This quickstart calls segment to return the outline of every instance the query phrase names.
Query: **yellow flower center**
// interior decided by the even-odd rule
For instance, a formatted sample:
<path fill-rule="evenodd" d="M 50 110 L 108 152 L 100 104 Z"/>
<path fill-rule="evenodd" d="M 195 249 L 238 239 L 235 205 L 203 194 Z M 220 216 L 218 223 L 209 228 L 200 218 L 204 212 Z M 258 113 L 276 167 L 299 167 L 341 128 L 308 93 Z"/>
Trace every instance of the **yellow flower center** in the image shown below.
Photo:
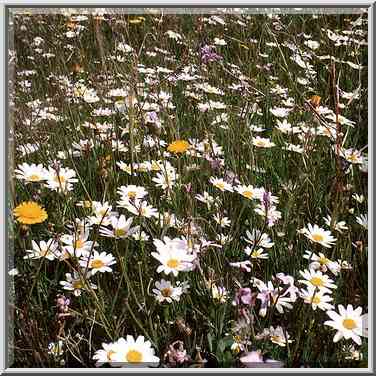
<path fill-rule="evenodd" d="M 327 265 L 329 263 L 329 259 L 328 259 L 325 257 L 320 257 L 319 261 L 321 265 Z"/>
<path fill-rule="evenodd" d="M 80 249 L 84 246 L 85 242 L 83 240 L 79 239 L 80 240 L 75 241 L 74 246 L 75 249 Z"/>
<path fill-rule="evenodd" d="M 348 160 L 352 162 L 356 162 L 358 160 L 358 156 L 355 154 L 351 154 L 348 156 Z"/>
<path fill-rule="evenodd" d="M 28 179 L 30 181 L 36 182 L 37 181 L 41 180 L 40 176 L 35 174 L 31 175 Z"/>
<path fill-rule="evenodd" d="M 315 295 L 312 300 L 312 303 L 315 304 L 319 304 L 321 301 L 320 297 L 317 295 Z"/>
<path fill-rule="evenodd" d="M 83 202 L 83 206 L 86 208 L 90 208 L 91 206 L 91 202 L 87 200 Z"/>
<path fill-rule="evenodd" d="M 49 249 L 47 248 L 43 248 L 45 249 L 40 249 L 40 255 L 43 257 L 45 257 L 51 253 Z"/>
<path fill-rule="evenodd" d="M 172 294 L 172 289 L 168 287 L 167 288 L 163 288 L 161 291 L 162 296 L 166 297 L 170 297 Z"/>
<path fill-rule="evenodd" d="M 128 198 L 133 199 L 135 199 L 137 195 L 137 192 L 133 191 L 129 191 L 127 194 Z"/>
<path fill-rule="evenodd" d="M 351 318 L 348 318 L 344 319 L 342 323 L 344 327 L 345 328 L 349 330 L 351 330 L 357 327 L 357 326 L 356 322 L 352 319 Z"/>
<path fill-rule="evenodd" d="M 142 361 L 142 353 L 136 350 L 130 350 L 126 355 L 126 360 L 131 363 L 138 363 Z"/>
<path fill-rule="evenodd" d="M 190 237 L 187 242 L 188 248 L 192 249 L 194 244 L 193 245 L 193 241 Z"/>
<path fill-rule="evenodd" d="M 319 106 L 321 99 L 321 97 L 317 95 L 313 95 L 310 100 L 311 103 L 315 108 Z"/>
<path fill-rule="evenodd" d="M 131 24 L 137 24 L 141 23 L 146 19 L 143 17 L 139 17 L 132 19 L 129 20 L 127 21 Z"/>
<path fill-rule="evenodd" d="M 111 361 L 113 357 L 116 353 L 114 351 L 110 350 L 111 351 L 108 351 L 107 355 L 107 359 Z"/>
<path fill-rule="evenodd" d="M 329 129 L 325 128 L 324 130 L 324 134 L 328 136 L 331 136 L 331 131 Z"/>
<path fill-rule="evenodd" d="M 251 191 L 244 191 L 242 194 L 243 196 L 249 199 L 252 199 L 253 197 L 253 192 Z"/>
<path fill-rule="evenodd" d="M 222 182 L 218 182 L 220 183 L 216 183 L 215 185 L 218 189 L 223 190 L 224 190 L 225 186 L 226 185 Z"/>
<path fill-rule="evenodd" d="M 78 97 L 78 96 L 82 96 L 83 95 L 85 90 L 83 89 L 85 88 L 75 88 L 74 91 L 74 95 Z"/>
<path fill-rule="evenodd" d="M 123 229 L 119 228 L 120 229 L 115 229 L 114 231 L 114 235 L 118 237 L 120 237 L 126 235 L 127 232 Z"/>
<path fill-rule="evenodd" d="M 138 167 L 138 171 L 143 172 L 147 172 L 147 166 L 145 165 L 139 165 Z"/>
<path fill-rule="evenodd" d="M 270 337 L 271 341 L 276 342 L 281 342 L 281 338 L 278 336 L 272 336 Z"/>
<path fill-rule="evenodd" d="M 54 177 L 54 181 L 61 184 L 61 185 L 65 184 L 66 180 L 64 176 L 60 176 L 58 175 Z"/>
<path fill-rule="evenodd" d="M 159 165 L 157 164 L 159 163 L 153 162 L 152 163 L 151 167 L 152 171 L 160 171 L 161 169 Z"/>
<path fill-rule="evenodd" d="M 76 280 L 72 282 L 72 287 L 75 289 L 81 289 L 83 286 L 81 282 L 79 281 L 81 280 Z"/>
<path fill-rule="evenodd" d="M 169 259 L 167 262 L 167 266 L 170 268 L 174 269 L 178 267 L 180 263 L 179 260 L 175 259 Z"/>
<path fill-rule="evenodd" d="M 310 283 L 315 286 L 319 287 L 324 286 L 324 281 L 319 277 L 314 277 L 310 279 Z"/>
<path fill-rule="evenodd" d="M 102 260 L 96 259 L 98 260 L 95 260 L 91 261 L 91 267 L 94 268 L 98 268 L 98 269 L 106 265 L 104 263 Z"/>
<path fill-rule="evenodd" d="M 324 238 L 321 234 L 314 234 L 313 233 L 312 238 L 315 242 L 321 242 L 325 239 Z"/>

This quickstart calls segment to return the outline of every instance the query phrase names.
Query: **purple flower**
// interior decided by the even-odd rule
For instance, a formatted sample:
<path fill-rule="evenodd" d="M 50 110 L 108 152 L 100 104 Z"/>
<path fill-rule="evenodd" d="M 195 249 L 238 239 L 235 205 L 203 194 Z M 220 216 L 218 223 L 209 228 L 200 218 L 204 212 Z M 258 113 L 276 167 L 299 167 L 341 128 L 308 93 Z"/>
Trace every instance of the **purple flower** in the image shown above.
<path fill-rule="evenodd" d="M 283 363 L 279 361 L 272 359 L 264 359 L 263 355 L 262 355 L 261 351 L 257 350 L 259 351 L 253 351 L 245 353 L 240 359 L 240 361 L 245 367 L 250 368 L 261 368 L 266 367 L 277 368 L 281 368 L 283 367 Z"/>
<path fill-rule="evenodd" d="M 185 185 L 184 186 L 184 187 L 187 193 L 191 193 L 192 191 L 192 185 L 193 184 L 189 183 Z"/>
<path fill-rule="evenodd" d="M 238 305 L 241 303 L 246 305 L 250 305 L 254 303 L 254 298 L 253 296 L 250 288 L 240 288 L 237 293 L 235 298 L 235 302 L 237 306 Z"/>
<path fill-rule="evenodd" d="M 240 361 L 244 364 L 257 363 L 264 362 L 263 355 L 262 357 L 261 351 L 252 351 L 244 354 L 240 359 Z"/>
<path fill-rule="evenodd" d="M 159 120 L 158 117 L 157 113 L 154 111 L 150 111 L 152 112 L 147 112 L 146 115 L 146 121 L 152 123 L 154 123 L 158 121 Z"/>
<path fill-rule="evenodd" d="M 200 53 L 201 57 L 201 61 L 205 64 L 206 64 L 210 62 L 214 62 L 222 59 L 222 56 L 221 56 L 214 52 L 214 48 L 212 46 L 206 45 L 202 47 L 201 46 Z"/>
<path fill-rule="evenodd" d="M 270 207 L 271 199 L 271 193 L 266 191 L 264 191 L 262 201 L 263 199 L 263 203 L 265 207 L 265 211 L 266 210 Z"/>
<path fill-rule="evenodd" d="M 219 170 L 221 167 L 221 160 L 219 159 L 211 159 L 210 162 L 210 167 L 214 170 Z"/>
<path fill-rule="evenodd" d="M 166 359 L 169 366 L 175 366 L 178 364 L 183 364 L 183 363 L 191 361 L 191 359 L 184 348 L 184 344 L 183 342 L 178 340 L 173 343 L 169 345 L 169 349 L 165 355 L 165 359 Z"/>

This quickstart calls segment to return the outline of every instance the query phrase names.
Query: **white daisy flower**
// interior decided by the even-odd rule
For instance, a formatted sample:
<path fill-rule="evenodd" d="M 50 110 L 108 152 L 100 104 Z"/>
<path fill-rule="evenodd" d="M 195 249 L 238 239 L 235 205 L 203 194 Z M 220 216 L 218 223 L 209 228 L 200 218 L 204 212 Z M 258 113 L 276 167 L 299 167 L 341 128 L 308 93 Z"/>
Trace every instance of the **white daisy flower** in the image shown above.
<path fill-rule="evenodd" d="M 144 187 L 140 186 L 133 185 L 130 185 L 126 186 L 121 186 L 117 191 L 117 192 L 121 197 L 119 204 L 119 206 L 124 206 L 120 203 L 122 202 L 128 202 L 131 200 L 140 200 L 144 198 L 148 193 L 145 189 Z"/>
<path fill-rule="evenodd" d="M 318 49 L 320 47 L 320 43 L 316 41 L 312 40 L 308 40 L 304 42 L 305 45 L 311 49 L 314 50 Z"/>
<path fill-rule="evenodd" d="M 282 149 L 289 151 L 291 151 L 302 154 L 304 151 L 304 147 L 301 147 L 303 146 L 288 143 L 284 144 L 287 145 Z"/>
<path fill-rule="evenodd" d="M 211 207 L 214 204 L 215 200 L 216 199 L 207 192 L 205 191 L 204 190 L 203 194 L 197 194 L 195 197 L 197 200 L 206 204 L 208 208 L 209 211 Z"/>
<path fill-rule="evenodd" d="M 356 193 L 352 195 L 352 198 L 355 200 L 359 203 L 363 203 L 365 200 L 365 196 L 361 194 L 362 195 L 360 195 Z"/>
<path fill-rule="evenodd" d="M 93 255 L 86 256 L 82 257 L 79 263 L 83 268 L 89 267 L 88 268 L 92 270 L 91 271 L 92 276 L 93 275 L 97 272 L 112 272 L 112 268 L 109 267 L 117 262 L 116 261 L 113 256 L 112 254 L 106 254 L 106 252 L 98 253 L 100 252 L 94 251 Z"/>
<path fill-rule="evenodd" d="M 251 232 L 247 230 L 246 233 L 247 238 L 244 238 L 245 241 L 253 245 L 254 247 L 269 248 L 273 247 L 274 245 L 269 236 L 265 233 L 261 233 L 261 231 L 255 229 Z"/>
<path fill-rule="evenodd" d="M 368 336 L 368 315 L 366 314 L 362 315 L 362 307 L 359 307 L 354 310 L 353 305 L 348 305 L 346 309 L 343 305 L 338 305 L 339 313 L 332 311 L 326 311 L 327 315 L 329 316 L 331 320 L 325 321 L 324 324 L 333 328 L 337 330 L 332 342 L 338 342 L 341 338 L 349 339 L 351 338 L 356 344 L 361 345 L 361 336 L 366 337 Z"/>
<path fill-rule="evenodd" d="M 215 222 L 223 228 L 228 227 L 231 225 L 231 220 L 227 217 L 221 216 L 221 214 L 217 213 L 213 216 Z"/>
<path fill-rule="evenodd" d="M 239 262 L 230 262 L 229 265 L 233 267 L 239 268 L 243 271 L 247 272 L 251 272 L 251 270 L 252 264 L 250 260 L 245 260 L 247 261 Z"/>
<path fill-rule="evenodd" d="M 221 244 L 219 245 L 223 246 L 232 242 L 233 238 L 228 234 L 226 235 L 221 233 L 216 235 L 216 240 Z"/>
<path fill-rule="evenodd" d="M 127 91 L 123 89 L 113 89 L 109 92 L 109 96 L 121 97 L 125 97 L 128 95 L 128 91 Z M 120 42 L 117 46 L 116 48 L 117 50 L 122 52 L 129 53 L 133 51 L 133 48 L 127 44 L 126 43 L 122 43 Z"/>
<path fill-rule="evenodd" d="M 149 240 L 150 238 L 150 236 L 146 233 L 143 231 L 137 231 L 133 233 L 132 236 L 133 239 L 138 241 L 142 241 L 144 242 Z"/>
<path fill-rule="evenodd" d="M 46 242 L 47 241 L 40 241 L 39 244 L 33 240 L 32 241 L 32 250 L 25 250 L 28 254 L 23 258 L 26 259 L 30 259 L 28 258 L 34 259 L 45 258 L 51 261 L 59 257 L 60 253 L 58 250 L 58 244 L 54 239 L 50 239 Z"/>
<path fill-rule="evenodd" d="M 65 193 L 65 192 L 73 190 L 73 183 L 78 182 L 75 171 L 71 169 L 62 167 L 57 170 L 50 167 L 47 172 L 46 179 L 47 179 L 46 186 L 50 189 L 56 191 Z"/>
<path fill-rule="evenodd" d="M 330 231 L 326 231 L 315 224 L 316 225 L 307 224 L 308 229 L 304 228 L 302 231 L 303 234 L 314 243 L 318 243 L 327 248 L 331 248 L 332 246 L 336 241 L 336 239 L 332 236 Z"/>
<path fill-rule="evenodd" d="M 88 219 L 91 225 L 101 225 L 106 226 L 110 224 L 111 222 L 111 217 L 115 216 L 119 213 L 112 211 L 112 206 L 107 202 L 102 203 L 97 201 L 93 201 L 91 206 L 93 215 L 88 217 Z"/>
<path fill-rule="evenodd" d="M 37 144 L 33 144 L 27 143 L 28 144 L 20 145 L 17 148 L 17 149 L 21 154 L 23 157 L 29 154 L 35 153 L 40 147 L 41 146 Z"/>
<path fill-rule="evenodd" d="M 356 217 L 356 219 L 357 223 L 363 227 L 367 230 L 368 230 L 368 216 L 367 214 L 361 215 Z"/>
<path fill-rule="evenodd" d="M 127 202 L 125 202 L 123 207 L 133 214 L 137 216 L 148 218 L 154 217 L 158 218 L 159 214 L 157 210 L 147 203 L 146 201 L 136 200 L 137 201 L 125 203 Z"/>
<path fill-rule="evenodd" d="M 268 138 L 263 138 L 259 136 L 257 136 L 252 138 L 252 144 L 257 147 L 264 148 L 270 148 L 276 145 L 274 144 L 276 143 L 270 142 L 272 141 Z"/>
<path fill-rule="evenodd" d="M 90 228 L 87 228 L 83 231 L 78 231 L 72 234 L 66 234 L 62 235 L 60 239 L 64 245 L 63 248 L 64 252 L 61 256 L 64 258 L 68 258 L 71 256 L 80 257 L 89 255 L 91 249 L 97 246 L 99 244 L 88 240 L 90 232 Z"/>
<path fill-rule="evenodd" d="M 262 197 L 263 192 L 262 189 L 253 187 L 252 185 L 240 185 L 236 187 L 235 186 L 235 190 L 241 195 L 246 198 L 250 200 L 255 199 L 261 199 Z"/>
<path fill-rule="evenodd" d="M 117 366 L 117 365 L 114 361 L 114 357 L 118 350 L 118 346 L 117 342 L 113 343 L 102 343 L 102 345 L 103 349 L 100 349 L 96 351 L 93 357 L 93 360 L 96 360 L 96 367 L 100 367 L 104 364 L 108 363 L 112 366 Z"/>
<path fill-rule="evenodd" d="M 293 308 L 292 304 L 295 300 L 291 298 L 289 290 L 283 291 L 281 287 L 274 287 L 271 281 L 268 281 L 267 284 L 257 278 L 253 278 L 253 285 L 258 288 L 259 292 L 257 295 L 257 299 L 261 300 L 261 306 L 259 312 L 260 317 L 265 317 L 267 312 L 268 307 L 269 307 L 273 304 L 279 313 L 284 313 L 284 309 L 291 309 Z"/>
<path fill-rule="evenodd" d="M 315 287 L 313 286 L 308 286 L 307 290 L 303 290 L 303 288 L 300 292 L 300 297 L 303 299 L 306 304 L 310 304 L 311 305 L 313 310 L 316 310 L 318 308 L 324 311 L 329 310 L 333 310 L 334 306 L 328 302 L 334 301 L 332 297 L 328 295 L 325 295 L 325 291 L 321 291 Z"/>
<path fill-rule="evenodd" d="M 277 117 L 281 117 L 283 118 L 288 116 L 291 109 L 285 108 L 274 108 L 270 109 L 270 111 L 273 115 Z"/>
<path fill-rule="evenodd" d="M 305 253 L 304 258 L 310 260 L 309 269 L 317 270 L 319 269 L 325 273 L 329 269 L 334 275 L 338 275 L 341 269 L 341 267 L 338 262 L 329 260 L 323 253 L 315 254 L 313 252 L 306 250 Z"/>
<path fill-rule="evenodd" d="M 23 180 L 27 183 L 34 182 L 40 182 L 46 180 L 46 176 L 48 171 L 44 168 L 42 164 L 32 164 L 30 165 L 26 163 L 24 163 L 20 165 L 19 164 L 17 169 L 15 169 L 15 175 L 17 179 Z"/>
<path fill-rule="evenodd" d="M 72 144 L 74 151 L 73 149 L 72 155 L 76 157 L 87 154 L 87 153 L 91 151 L 91 150 L 94 146 L 94 144 L 92 140 L 84 139 L 86 140 L 79 140 L 79 143 L 73 142 Z"/>
<path fill-rule="evenodd" d="M 151 255 L 155 258 L 162 264 L 157 268 L 157 272 L 161 274 L 162 271 L 167 275 L 171 273 L 176 277 L 180 271 L 186 271 L 192 269 L 192 263 L 195 259 L 195 255 L 190 254 L 188 245 L 186 240 L 178 239 L 180 238 L 171 239 L 168 237 L 164 237 L 162 241 L 158 239 L 154 239 L 153 242 L 158 252 L 152 252 Z"/>
<path fill-rule="evenodd" d="M 73 273 L 73 277 L 71 273 L 65 273 L 66 281 L 60 281 L 59 284 L 62 285 L 64 290 L 73 291 L 74 296 L 80 296 L 81 294 L 81 290 L 86 290 L 85 285 L 82 280 L 79 274 L 75 272 Z M 97 289 L 97 285 L 90 283 L 87 280 L 87 283 L 91 285 L 89 286 L 93 289 Z M 91 275 L 87 275 L 88 278 Z"/>
<path fill-rule="evenodd" d="M 335 289 L 338 287 L 333 283 L 334 281 L 320 271 L 310 270 L 303 270 L 305 271 L 300 271 L 300 274 L 306 279 L 298 281 L 308 286 L 312 286 L 326 292 L 331 293 L 331 289 Z"/>
<path fill-rule="evenodd" d="M 161 188 L 165 190 L 167 189 L 171 190 L 175 182 L 178 178 L 179 176 L 176 172 L 175 170 L 169 170 L 165 172 L 158 172 L 156 176 L 151 180 L 156 183 L 156 186 Z"/>
<path fill-rule="evenodd" d="M 277 120 L 277 124 L 276 129 L 277 129 L 283 133 L 286 134 L 296 134 L 301 132 L 301 131 L 300 127 L 294 127 L 289 123 L 288 123 L 286 119 L 282 119 L 284 120 L 282 121 Z"/>
<path fill-rule="evenodd" d="M 127 164 L 121 161 L 116 162 L 116 164 L 121 170 L 125 172 L 129 175 L 133 174 L 132 173 L 132 171 L 131 164 Z M 137 174 L 134 170 L 133 176 L 137 176 Z M 135 168 L 134 169 L 135 171 Z"/>
<path fill-rule="evenodd" d="M 338 222 L 334 222 L 333 226 L 335 230 L 341 233 L 346 230 L 348 230 L 348 228 L 345 221 L 340 221 Z M 325 224 L 330 227 L 331 222 L 332 220 L 330 215 L 326 215 L 328 216 L 324 218 Z"/>
<path fill-rule="evenodd" d="M 119 239 L 123 239 L 134 234 L 135 232 L 139 231 L 139 226 L 134 227 L 132 228 L 131 226 L 133 222 L 133 217 L 126 219 L 125 215 L 120 215 L 120 217 L 114 217 L 114 216 L 110 218 L 110 224 L 112 228 L 111 230 L 105 227 L 101 226 L 99 232 L 102 236 L 109 237 L 113 237 Z"/>
<path fill-rule="evenodd" d="M 156 288 L 151 291 L 155 294 L 157 301 L 161 303 L 165 301 L 171 304 L 173 300 L 178 301 L 180 300 L 180 296 L 181 296 L 183 292 L 181 287 L 174 287 L 171 283 L 170 281 L 167 281 L 163 279 L 161 281 L 157 281 L 155 284 Z"/>
<path fill-rule="evenodd" d="M 262 248 L 255 249 L 254 247 L 246 247 L 244 251 L 247 255 L 254 259 L 268 259 L 269 257 L 270 256 L 266 253 L 264 253 L 264 249 Z"/>
<path fill-rule="evenodd" d="M 222 179 L 213 177 L 210 177 L 210 180 L 209 180 L 212 185 L 223 192 L 226 191 L 233 192 L 233 188 L 232 185 L 231 185 Z"/>
<path fill-rule="evenodd" d="M 293 341 L 289 339 L 290 337 L 289 335 L 282 327 L 278 326 L 274 329 L 273 325 L 269 329 L 269 337 L 272 342 L 282 347 L 286 347 L 287 342 L 290 343 Z"/>
<path fill-rule="evenodd" d="M 127 335 L 126 339 L 120 338 L 117 342 L 116 351 L 113 357 L 113 361 L 116 365 L 124 367 L 129 366 L 147 367 L 148 366 L 157 366 L 160 360 L 155 354 L 155 350 L 151 346 L 150 341 L 145 341 L 143 336 L 140 336 L 135 340 L 133 336 Z"/>

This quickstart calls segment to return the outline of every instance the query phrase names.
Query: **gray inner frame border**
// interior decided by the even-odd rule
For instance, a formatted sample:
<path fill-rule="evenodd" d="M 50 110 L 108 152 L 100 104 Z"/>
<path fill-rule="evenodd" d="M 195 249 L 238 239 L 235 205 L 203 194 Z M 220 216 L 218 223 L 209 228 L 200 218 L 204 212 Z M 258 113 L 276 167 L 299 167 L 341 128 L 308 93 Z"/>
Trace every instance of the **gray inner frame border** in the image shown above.
<path fill-rule="evenodd" d="M 322 14 L 326 10 L 328 14 L 347 13 L 360 13 L 362 8 L 368 10 L 368 106 L 368 151 L 369 161 L 368 184 L 368 218 L 372 229 L 374 208 L 373 195 L 374 181 L 373 166 L 374 162 L 373 147 L 375 139 L 373 128 L 373 105 L 375 77 L 373 63 L 375 59 L 374 32 L 373 23 L 375 19 L 375 2 L 333 3 L 327 3 L 307 5 L 285 4 L 267 4 L 263 3 L 245 4 L 220 4 L 216 5 L 178 4 L 171 5 L 150 3 L 151 4 L 120 4 L 107 4 L 101 7 L 102 4 L 85 4 L 75 5 L 71 3 L 47 5 L 30 2 L 29 4 L 9 3 L 0 8 L 0 14 L 5 23 L 1 38 L 4 43 L 5 49 L 1 63 L 1 72 L 4 85 L 1 93 L 3 97 L 1 102 L 3 117 L 2 137 L 3 149 L 1 168 L 3 183 L 0 204 L 3 213 L 4 225 L 0 235 L 0 240 L 4 251 L 0 255 L 3 266 L 4 276 L 1 290 L 1 298 L 5 312 L 0 323 L 1 332 L 5 334 L 0 342 L 0 372 L 17 374 L 21 371 L 31 373 L 43 373 L 51 371 L 59 373 L 63 373 L 75 371 L 82 373 L 91 372 L 105 374 L 102 369 L 63 369 L 59 368 L 47 369 L 24 369 L 8 368 L 10 363 L 9 341 L 9 326 L 12 322 L 9 316 L 9 300 L 14 294 L 13 279 L 7 274 L 13 261 L 9 252 L 12 244 L 12 239 L 9 235 L 9 224 L 12 220 L 12 214 L 9 209 L 11 181 L 10 177 L 13 170 L 13 157 L 12 122 L 9 101 L 9 95 L 12 89 L 12 67 L 8 66 L 9 52 L 11 45 L 10 34 L 8 26 L 12 13 L 18 13 L 26 10 L 32 13 L 59 13 L 59 8 L 69 9 L 76 13 L 93 13 L 93 10 L 104 10 L 108 13 L 143 14 L 153 9 L 160 9 L 166 14 L 195 14 L 199 13 L 216 14 L 221 14 L 220 9 L 228 10 L 236 8 L 247 9 L 247 14 L 283 13 L 296 14 Z M 368 369 L 294 369 L 282 369 L 273 371 L 282 373 L 289 372 L 320 373 L 325 372 L 340 373 L 362 373 L 373 374 L 373 351 L 369 351 L 369 360 Z M 368 291 L 369 309 L 369 325 L 371 329 L 368 341 L 368 348 L 373 350 L 374 332 L 373 319 L 375 300 L 370 287 Z M 373 279 L 372 270 L 375 270 L 375 259 L 373 255 L 373 235 L 372 231 L 368 235 L 369 260 L 368 269 L 368 286 L 373 286 Z M 172 373 L 176 372 L 193 373 L 191 369 L 155 369 L 148 372 L 144 369 L 132 369 L 132 373 L 138 373 L 163 372 Z M 221 372 L 241 373 L 250 372 L 250 369 L 200 369 L 204 373 Z M 111 373 L 130 373 L 120 369 L 105 369 Z M 256 372 L 267 373 L 270 369 L 258 370 Z"/>

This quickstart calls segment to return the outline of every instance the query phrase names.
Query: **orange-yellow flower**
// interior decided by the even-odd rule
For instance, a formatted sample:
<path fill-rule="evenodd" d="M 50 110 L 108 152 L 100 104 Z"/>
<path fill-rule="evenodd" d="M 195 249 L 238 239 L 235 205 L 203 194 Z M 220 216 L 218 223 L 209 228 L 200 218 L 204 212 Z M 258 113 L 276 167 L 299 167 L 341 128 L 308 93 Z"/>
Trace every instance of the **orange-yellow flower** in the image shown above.
<path fill-rule="evenodd" d="M 314 108 L 316 108 L 320 105 L 321 97 L 317 95 L 313 95 L 310 99 L 310 102 Z"/>
<path fill-rule="evenodd" d="M 35 202 L 30 201 L 28 202 L 24 202 L 19 205 L 15 208 L 13 212 L 16 217 L 17 221 L 23 224 L 28 224 L 28 225 L 32 224 L 41 223 L 45 221 L 48 217 L 46 212 L 39 204 Z"/>
<path fill-rule="evenodd" d="M 169 144 L 167 149 L 168 151 L 176 154 L 181 153 L 185 153 L 188 149 L 190 146 L 190 145 L 187 141 L 183 140 L 177 140 Z"/>
<path fill-rule="evenodd" d="M 137 18 L 130 19 L 129 18 L 128 23 L 133 24 L 139 24 L 143 22 L 144 20 L 145 22 L 145 18 L 143 17 L 135 17 Z"/>

